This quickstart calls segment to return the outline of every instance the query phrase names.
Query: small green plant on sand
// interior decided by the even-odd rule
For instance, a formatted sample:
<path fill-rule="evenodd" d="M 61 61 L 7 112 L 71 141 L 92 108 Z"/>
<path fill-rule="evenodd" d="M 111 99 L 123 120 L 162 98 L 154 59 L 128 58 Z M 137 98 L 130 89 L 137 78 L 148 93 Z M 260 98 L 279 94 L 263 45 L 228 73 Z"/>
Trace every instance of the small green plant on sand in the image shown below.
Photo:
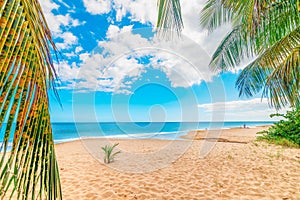
<path fill-rule="evenodd" d="M 231 160 L 233 159 L 233 156 L 229 154 L 228 154 L 227 158 Z"/>
<path fill-rule="evenodd" d="M 114 157 L 118 154 L 122 152 L 121 151 L 113 152 L 115 147 L 118 145 L 119 145 L 119 143 L 115 143 L 115 144 L 111 146 L 112 145 L 106 145 L 103 147 L 101 147 L 105 154 L 104 159 L 104 163 L 108 163 L 107 164 L 112 162 L 114 161 Z"/>

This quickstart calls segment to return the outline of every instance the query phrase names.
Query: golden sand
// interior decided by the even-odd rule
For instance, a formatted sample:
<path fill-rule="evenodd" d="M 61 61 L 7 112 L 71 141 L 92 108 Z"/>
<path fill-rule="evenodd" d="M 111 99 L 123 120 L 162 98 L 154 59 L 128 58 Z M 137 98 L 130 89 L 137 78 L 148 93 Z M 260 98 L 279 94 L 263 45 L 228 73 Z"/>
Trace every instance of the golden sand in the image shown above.
<path fill-rule="evenodd" d="M 56 149 L 60 171 L 64 199 L 176 199 L 282 199 L 300 199 L 300 149 L 287 148 L 254 141 L 257 132 L 267 127 L 260 127 L 251 129 L 243 129 L 239 128 L 210 132 L 204 131 L 192 132 L 185 136 L 186 140 L 178 141 L 154 140 L 150 139 L 140 140 L 109 140 L 103 139 L 83 140 L 56 145 Z M 122 151 L 111 164 L 103 164 L 103 154 L 100 147 L 111 143 L 119 143 L 118 149 Z"/>

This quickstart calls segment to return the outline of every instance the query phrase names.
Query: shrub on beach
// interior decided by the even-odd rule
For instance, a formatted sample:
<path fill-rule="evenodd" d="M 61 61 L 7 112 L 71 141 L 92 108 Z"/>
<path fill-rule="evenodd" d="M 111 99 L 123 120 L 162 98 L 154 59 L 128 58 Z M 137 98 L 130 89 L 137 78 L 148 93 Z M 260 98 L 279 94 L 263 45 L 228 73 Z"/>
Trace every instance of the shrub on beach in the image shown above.
<path fill-rule="evenodd" d="M 118 154 L 122 152 L 120 151 L 118 151 L 113 153 L 114 149 L 118 144 L 119 146 L 119 143 L 117 143 L 111 146 L 109 145 L 105 145 L 104 147 L 101 147 L 105 154 L 104 159 L 104 163 L 108 163 L 107 164 L 112 162 L 114 161 L 114 157 Z"/>
<path fill-rule="evenodd" d="M 258 137 L 259 140 L 264 140 L 277 144 L 285 146 L 298 147 L 300 147 L 300 109 L 298 108 L 288 112 L 284 115 L 285 114 L 273 114 L 269 116 L 273 117 L 276 116 L 280 116 L 284 118 L 284 119 L 277 122 L 271 127 L 267 130 L 266 131 L 258 132 L 258 134 L 262 134 L 263 135 Z"/>

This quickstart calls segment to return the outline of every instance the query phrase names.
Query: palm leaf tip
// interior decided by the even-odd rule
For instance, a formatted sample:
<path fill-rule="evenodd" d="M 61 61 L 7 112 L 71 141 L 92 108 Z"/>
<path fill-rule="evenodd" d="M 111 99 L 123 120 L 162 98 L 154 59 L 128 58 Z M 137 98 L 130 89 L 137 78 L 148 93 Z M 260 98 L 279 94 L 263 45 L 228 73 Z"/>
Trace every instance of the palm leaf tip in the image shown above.
<path fill-rule="evenodd" d="M 181 32 L 183 28 L 183 23 L 181 11 L 180 1 L 178 0 L 158 0 L 157 4 L 158 6 L 158 18 L 156 26 L 159 35 L 161 35 L 164 37 L 171 35 L 171 37 L 175 34 L 180 35 Z"/>
<path fill-rule="evenodd" d="M 13 1 L 0 1 L 1 6 L 0 23 L 1 21 L 0 36 L 0 105 L 0 129 L 4 130 L 2 158 L 0 164 L 0 195 L 1 199 L 62 199 L 60 182 L 52 134 L 49 111 L 48 90 L 55 77 L 55 72 L 51 55 L 52 48 L 55 52 L 55 47 L 53 42 L 39 3 L 35 0 L 17 0 Z M 11 152 L 7 153 L 7 152 L 11 142 Z"/>

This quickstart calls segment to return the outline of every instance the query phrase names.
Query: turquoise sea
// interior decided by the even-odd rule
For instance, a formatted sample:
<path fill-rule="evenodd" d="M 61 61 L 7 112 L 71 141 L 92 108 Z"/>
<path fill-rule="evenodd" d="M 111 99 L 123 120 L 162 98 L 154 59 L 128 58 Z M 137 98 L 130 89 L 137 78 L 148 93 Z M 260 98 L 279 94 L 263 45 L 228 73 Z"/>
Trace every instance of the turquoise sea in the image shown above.
<path fill-rule="evenodd" d="M 273 124 L 273 122 L 261 122 L 263 121 L 256 122 L 250 121 L 252 122 L 133 122 L 120 122 L 85 123 L 53 123 L 53 130 L 55 142 L 58 143 L 74 140 L 81 138 L 116 138 L 139 139 L 143 138 L 145 139 L 149 138 L 164 139 L 179 139 L 179 136 L 186 134 L 189 130 L 210 129 L 224 129 L 236 127 L 242 127 L 245 125 L 250 128 L 258 126 L 267 125 Z"/>
<path fill-rule="evenodd" d="M 169 140 L 180 139 L 180 136 L 186 134 L 189 130 L 206 129 L 224 129 L 236 127 L 243 127 L 245 123 L 245 125 L 250 128 L 258 126 L 274 124 L 271 122 L 262 121 L 256 122 L 247 122 L 242 122 L 118 122 L 84 123 L 52 123 L 52 125 L 55 143 L 59 143 L 66 142 L 83 138 L 115 138 L 138 139 L 149 139 L 153 138 L 160 139 L 167 139 Z M 1 128 L 1 132 L 0 137 L 2 142 L 3 139 L 5 124 Z M 12 135 L 10 141 L 12 141 Z"/>

